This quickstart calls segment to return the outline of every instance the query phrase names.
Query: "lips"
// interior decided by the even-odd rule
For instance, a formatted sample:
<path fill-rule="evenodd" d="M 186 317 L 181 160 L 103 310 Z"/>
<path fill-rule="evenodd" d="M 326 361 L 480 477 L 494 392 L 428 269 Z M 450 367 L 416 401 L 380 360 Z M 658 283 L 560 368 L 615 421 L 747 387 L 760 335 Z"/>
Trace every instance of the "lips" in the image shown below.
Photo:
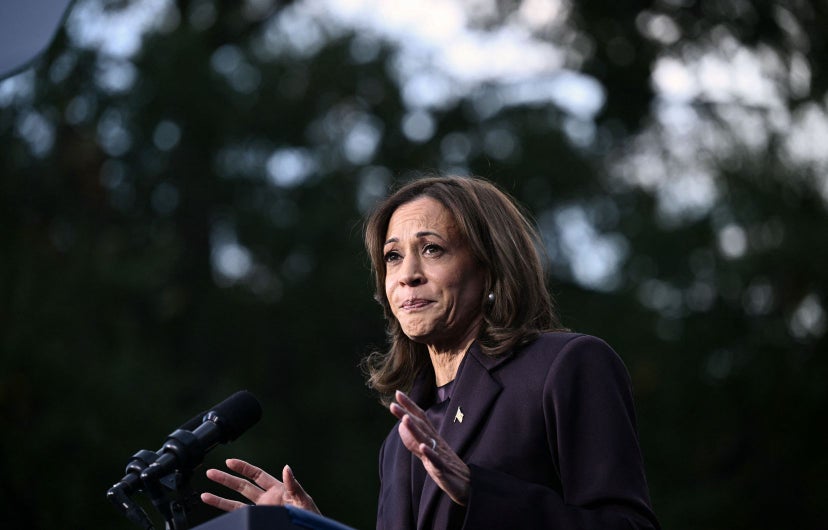
<path fill-rule="evenodd" d="M 414 310 L 422 308 L 432 303 L 431 301 L 423 299 L 409 299 L 404 301 L 400 308 L 406 310 Z"/>

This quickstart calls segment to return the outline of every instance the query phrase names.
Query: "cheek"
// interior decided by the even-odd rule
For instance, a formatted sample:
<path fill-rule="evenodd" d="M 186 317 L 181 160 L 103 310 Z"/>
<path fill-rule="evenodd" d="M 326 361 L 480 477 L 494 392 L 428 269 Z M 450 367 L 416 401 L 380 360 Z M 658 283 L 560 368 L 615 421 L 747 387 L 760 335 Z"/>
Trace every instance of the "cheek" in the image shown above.
<path fill-rule="evenodd" d="M 386 278 L 385 285 L 385 296 L 386 300 L 390 307 L 392 313 L 396 316 L 397 312 L 396 303 L 395 305 L 393 297 L 394 293 L 394 282 Z"/>
<path fill-rule="evenodd" d="M 457 284 L 456 294 L 457 294 L 458 303 L 462 304 L 466 307 L 477 307 L 482 294 L 483 286 L 483 281 L 477 277 L 471 279 L 467 278 L 461 278 Z"/>

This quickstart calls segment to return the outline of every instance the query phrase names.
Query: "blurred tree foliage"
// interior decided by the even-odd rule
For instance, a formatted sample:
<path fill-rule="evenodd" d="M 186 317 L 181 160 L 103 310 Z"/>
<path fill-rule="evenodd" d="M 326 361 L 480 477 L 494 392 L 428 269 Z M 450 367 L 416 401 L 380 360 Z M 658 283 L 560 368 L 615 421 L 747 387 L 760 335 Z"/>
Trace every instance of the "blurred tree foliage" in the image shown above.
<path fill-rule="evenodd" d="M 549 243 L 551 283 L 567 326 L 606 338 L 628 363 L 636 390 L 641 435 L 655 507 L 666 529 L 828 528 L 823 513 L 828 467 L 820 421 L 828 404 L 825 303 L 828 299 L 828 165 L 818 156 L 826 115 L 826 6 L 818 1 L 683 0 L 553 3 L 568 12 L 565 26 L 535 28 L 535 37 L 566 48 L 566 67 L 600 82 L 606 99 L 599 113 L 586 120 L 549 101 L 503 104 L 496 81 L 435 107 L 413 111 L 394 67 L 400 51 L 380 38 L 296 22 L 299 3 L 180 0 L 164 12 L 135 54 L 120 57 L 79 43 L 64 30 L 39 65 L 0 85 L 0 353 L 0 411 L 5 422 L 0 461 L 0 520 L 5 528 L 131 528 L 103 497 L 133 452 L 156 448 L 176 425 L 242 387 L 253 391 L 264 405 L 264 420 L 241 439 L 208 455 L 209 466 L 231 455 L 245 457 L 275 472 L 289 462 L 326 514 L 361 529 L 374 526 L 377 448 L 393 421 L 364 386 L 357 365 L 362 354 L 384 343 L 383 325 L 361 244 L 361 216 L 388 187 L 423 171 L 474 173 L 490 178 L 515 195 L 536 217 Z M 659 72 L 676 61 L 704 66 L 716 57 L 737 77 L 746 52 L 755 53 L 772 84 L 776 105 L 696 91 L 673 106 L 659 92 Z M 477 31 L 491 31 L 520 15 L 532 2 L 507 1 L 471 17 Z M 677 137 L 663 116 L 679 109 L 689 131 Z M 703 201 L 679 177 L 694 172 L 702 174 Z M 108 2 L 103 13 L 116 14 L 142 2 Z M 73 9 L 95 9 L 88 0 Z"/>

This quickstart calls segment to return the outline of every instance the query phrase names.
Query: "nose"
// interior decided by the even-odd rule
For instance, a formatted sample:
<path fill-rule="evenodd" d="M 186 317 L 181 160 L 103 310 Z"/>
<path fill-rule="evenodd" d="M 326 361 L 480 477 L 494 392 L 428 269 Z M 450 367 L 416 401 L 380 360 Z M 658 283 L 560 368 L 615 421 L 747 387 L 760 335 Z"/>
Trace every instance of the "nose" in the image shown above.
<path fill-rule="evenodd" d="M 425 281 L 419 257 L 414 253 L 410 253 L 404 259 L 400 273 L 399 284 L 410 286 L 416 286 L 421 284 Z"/>

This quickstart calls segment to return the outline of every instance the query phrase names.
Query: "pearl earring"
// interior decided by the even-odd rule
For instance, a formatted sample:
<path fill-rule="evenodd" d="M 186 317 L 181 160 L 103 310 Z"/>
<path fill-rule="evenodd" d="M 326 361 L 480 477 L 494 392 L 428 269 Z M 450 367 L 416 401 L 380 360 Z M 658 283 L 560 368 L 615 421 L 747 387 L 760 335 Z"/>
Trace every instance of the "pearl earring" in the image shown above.
<path fill-rule="evenodd" d="M 493 292 L 490 292 L 487 297 L 489 303 L 493 303 L 495 300 L 495 296 Z"/>

